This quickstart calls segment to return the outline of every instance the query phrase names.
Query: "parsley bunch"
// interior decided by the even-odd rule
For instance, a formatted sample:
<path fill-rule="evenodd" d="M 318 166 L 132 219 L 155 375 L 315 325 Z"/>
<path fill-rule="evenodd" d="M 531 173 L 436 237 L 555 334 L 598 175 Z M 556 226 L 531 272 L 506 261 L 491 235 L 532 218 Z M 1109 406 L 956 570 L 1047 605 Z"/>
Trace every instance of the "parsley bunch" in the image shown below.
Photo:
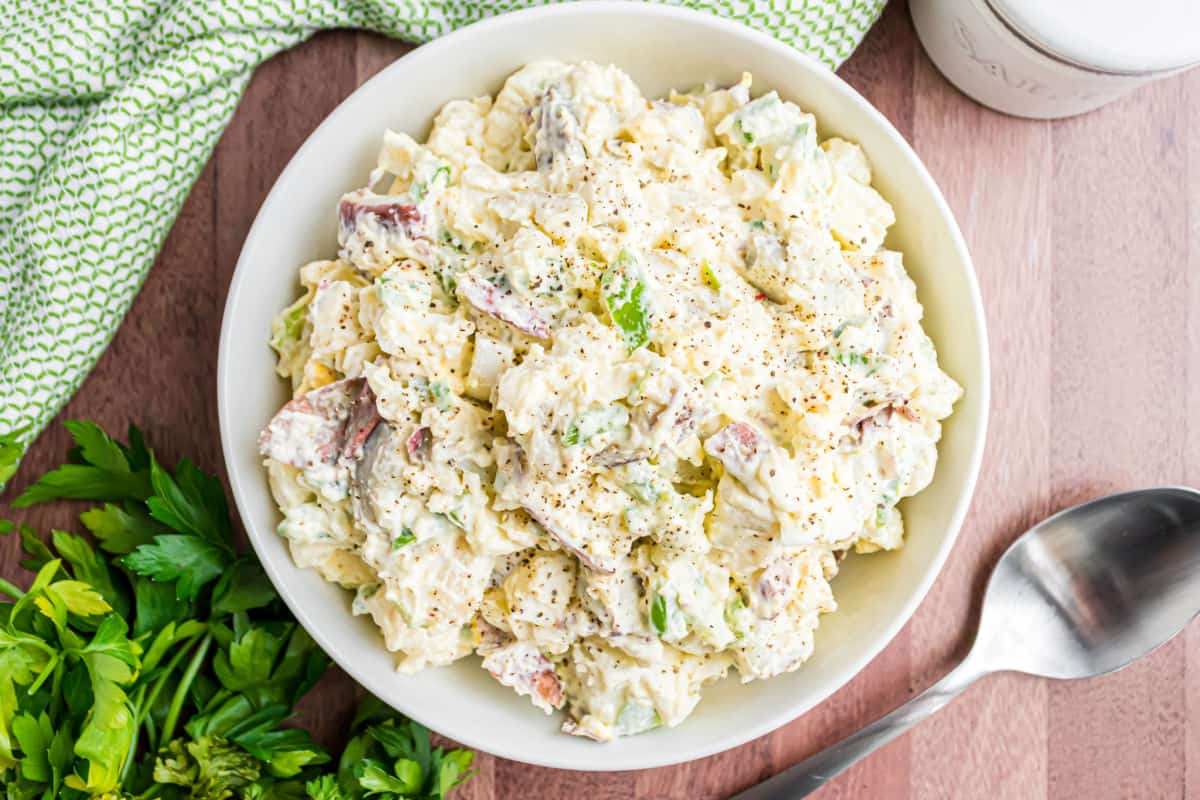
<path fill-rule="evenodd" d="M 328 659 L 288 613 L 254 556 L 237 551 L 222 484 L 183 458 L 171 473 L 159 464 L 136 428 L 130 427 L 127 444 L 119 444 L 92 422 L 67 422 L 76 444 L 67 463 L 43 476 L 13 502 L 18 507 L 65 498 L 102 503 L 79 515 L 91 538 L 54 529 L 44 538 L 28 527 L 0 520 L 0 533 L 18 533 L 26 557 L 20 565 L 36 574 L 28 591 L 0 578 L 0 669 L 0 784 L 5 800 L 101 797 L 113 800 L 202 800 L 292 798 L 355 800 L 362 798 L 439 800 L 470 776 L 471 751 L 432 749 L 428 731 L 368 696 L 355 719 L 338 763 L 302 729 L 286 726 L 296 704 L 328 669 Z"/>

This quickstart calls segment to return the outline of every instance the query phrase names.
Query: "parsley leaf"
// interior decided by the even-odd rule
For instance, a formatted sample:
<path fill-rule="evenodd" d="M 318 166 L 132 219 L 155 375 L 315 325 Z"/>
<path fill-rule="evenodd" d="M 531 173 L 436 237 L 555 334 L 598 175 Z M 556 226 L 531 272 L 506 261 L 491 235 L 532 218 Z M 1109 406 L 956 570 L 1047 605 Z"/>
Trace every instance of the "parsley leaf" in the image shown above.
<path fill-rule="evenodd" d="M 305 784 L 305 791 L 310 800 L 348 800 L 342 792 L 335 775 L 324 775 Z"/>
<path fill-rule="evenodd" d="M 0 437 L 0 489 L 2 489 L 8 480 L 17 471 L 24 448 L 19 441 L 28 433 L 28 426 L 9 433 Z"/>
<path fill-rule="evenodd" d="M 377 794 L 390 793 L 402 795 L 409 795 L 419 790 L 422 784 L 420 767 L 414 761 L 403 759 L 398 763 L 402 765 L 403 777 L 398 776 L 388 769 L 382 762 L 371 759 L 364 759 L 354 766 L 354 774 L 360 786 L 369 794 Z"/>
<path fill-rule="evenodd" d="M 51 533 L 51 538 L 54 548 L 65 562 L 70 565 L 72 573 L 76 579 L 91 585 L 116 612 L 123 616 L 128 614 L 130 602 L 124 587 L 118 588 L 117 580 L 107 562 L 97 554 L 83 537 L 54 529 Z"/>
<path fill-rule="evenodd" d="M 145 500 L 151 493 L 149 475 L 145 469 L 133 469 L 124 450 L 93 423 L 67 422 L 67 426 L 77 444 L 83 464 L 66 464 L 44 475 L 15 500 L 12 505 L 19 508 L 60 498 L 95 500 Z"/>
<path fill-rule="evenodd" d="M 67 420 L 64 424 L 77 444 L 84 461 L 108 472 L 117 473 L 127 473 L 131 471 L 129 463 L 122 448 L 99 427 L 95 423 Z"/>
<path fill-rule="evenodd" d="M 100 547 L 107 552 L 122 555 L 131 552 L 139 546 L 150 543 L 156 535 L 168 533 L 170 530 L 149 516 L 145 509 L 133 503 L 127 503 L 122 506 L 107 503 L 102 507 L 95 507 L 81 514 L 79 519 L 98 541 Z"/>
<path fill-rule="evenodd" d="M 16 530 L 19 530 L 22 551 L 26 554 L 26 558 L 20 562 L 20 566 L 31 571 L 38 571 L 47 563 L 55 559 L 54 555 L 46 545 L 41 540 L 33 529 L 27 526 L 21 526 Z"/>
<path fill-rule="evenodd" d="M 53 782 L 54 778 L 49 757 L 49 752 L 54 733 L 48 716 L 43 711 L 37 718 L 26 712 L 12 719 L 11 730 L 25 756 L 20 760 L 22 775 L 29 780 L 48 784 Z"/>
<path fill-rule="evenodd" d="M 189 789 L 188 797 L 203 800 L 232 797 L 235 790 L 249 785 L 258 779 L 261 771 L 257 760 L 238 746 L 219 737 L 202 737 L 193 741 L 185 742 L 178 740 L 171 742 L 166 752 L 155 761 L 153 779 L 159 783 L 176 785 Z"/>
<path fill-rule="evenodd" d="M 437 766 L 435 785 L 429 793 L 431 797 L 443 798 L 454 788 L 469 780 L 471 773 L 470 768 L 474 758 L 474 753 L 466 750 L 457 749 L 442 754 L 439 749 L 440 762 Z"/>
<path fill-rule="evenodd" d="M 312 687 L 328 665 L 328 659 L 303 629 L 293 623 L 253 625 L 240 614 L 235 616 L 234 638 L 214 656 L 213 665 L 214 674 L 227 690 L 245 695 L 256 709 L 274 704 L 290 706 Z"/>
<path fill-rule="evenodd" d="M 277 594 L 259 563 L 252 557 L 241 557 L 225 570 L 213 591 L 212 606 L 214 613 L 233 614 L 263 607 L 277 599 Z"/>
<path fill-rule="evenodd" d="M 198 537 L 179 534 L 155 536 L 153 544 L 142 545 L 122 559 L 122 563 L 132 571 L 156 581 L 176 581 L 176 598 L 182 600 L 195 600 L 205 585 L 221 576 L 233 560 L 228 550 Z"/>
<path fill-rule="evenodd" d="M 135 613 L 134 618 L 134 634 L 139 637 L 148 632 L 158 631 L 165 625 L 173 621 L 181 621 L 194 611 L 191 601 L 177 597 L 176 586 L 171 582 L 161 583 L 146 577 L 135 576 L 133 583 Z"/>
<path fill-rule="evenodd" d="M 152 458 L 151 465 L 151 477 L 155 495 L 146 500 L 151 516 L 178 532 L 207 540 L 228 550 L 231 537 L 231 529 L 227 505 L 220 482 L 202 472 L 188 459 L 182 458 L 177 465 L 174 479 Z"/>
<path fill-rule="evenodd" d="M 34 597 L 33 602 L 44 615 L 62 625 L 66 625 L 66 614 L 70 613 L 85 617 L 103 614 L 112 610 L 101 594 L 86 583 L 70 580 L 61 580 L 50 584 Z"/>
<path fill-rule="evenodd" d="M 273 776 L 283 778 L 296 777 L 305 767 L 326 763 L 330 760 L 329 754 L 313 742 L 307 732 L 298 728 L 259 731 L 255 730 L 233 738 L 238 745 L 267 765 L 268 769 Z"/>
<path fill-rule="evenodd" d="M 75 464 L 66 464 L 47 474 L 13 501 L 13 507 L 20 508 L 57 499 L 116 500 L 142 500 L 149 494 L 147 475 L 141 472 L 108 473 L 94 466 Z"/>
<path fill-rule="evenodd" d="M 89 761 L 85 780 L 81 782 L 74 774 L 66 782 L 74 788 L 97 794 L 111 791 L 119 785 L 121 768 L 136 734 L 135 715 L 124 690 L 134 679 L 140 647 L 126 638 L 126 623 L 120 616 L 108 615 L 80 656 L 86 667 L 92 689 L 93 703 L 75 745 L 74 754 Z"/>
<path fill-rule="evenodd" d="M 120 445 L 125 456 L 132 469 L 137 470 L 144 470 L 150 468 L 151 454 L 145 444 L 143 432 L 135 425 L 130 424 L 127 430 L 128 445 Z"/>

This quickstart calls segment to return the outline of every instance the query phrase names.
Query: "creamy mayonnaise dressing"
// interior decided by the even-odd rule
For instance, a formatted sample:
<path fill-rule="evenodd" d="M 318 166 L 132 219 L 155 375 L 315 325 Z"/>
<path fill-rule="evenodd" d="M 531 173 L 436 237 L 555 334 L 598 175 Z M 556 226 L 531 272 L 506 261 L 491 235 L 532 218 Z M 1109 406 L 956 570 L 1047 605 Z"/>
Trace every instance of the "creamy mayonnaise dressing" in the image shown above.
<path fill-rule="evenodd" d="M 681 722 L 698 703 L 701 687 L 734 669 L 745 682 L 794 670 L 811 654 L 819 616 L 836 608 L 830 584 L 842 554 L 900 547 L 904 532 L 897 503 L 931 481 L 941 425 L 962 391 L 940 368 L 900 253 L 883 248 L 893 209 L 871 186 L 870 166 L 859 146 L 835 137 L 819 142 L 815 118 L 771 92 L 751 100 L 749 75 L 732 88 L 707 87 L 652 102 L 615 66 L 533 63 L 511 76 L 496 98 L 453 101 L 442 109 L 425 144 L 389 131 L 369 183 L 338 204 L 340 256 L 301 268 L 304 295 L 275 319 L 272 341 L 295 395 L 265 430 L 260 444 L 294 559 L 355 592 L 354 612 L 371 616 L 405 672 L 479 653 L 488 672 L 544 710 L 566 709 L 565 731 L 601 740 Z"/>

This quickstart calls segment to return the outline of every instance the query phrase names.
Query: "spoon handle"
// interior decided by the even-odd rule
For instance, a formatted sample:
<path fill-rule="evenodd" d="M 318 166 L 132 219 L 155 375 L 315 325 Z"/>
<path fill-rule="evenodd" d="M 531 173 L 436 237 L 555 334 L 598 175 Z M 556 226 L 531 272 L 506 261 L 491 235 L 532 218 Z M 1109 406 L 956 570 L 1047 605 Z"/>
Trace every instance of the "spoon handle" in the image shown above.
<path fill-rule="evenodd" d="M 875 750 L 942 708 L 983 674 L 969 656 L 956 668 L 922 693 L 891 712 L 834 745 L 735 796 L 730 800 L 792 800 L 806 796 Z"/>

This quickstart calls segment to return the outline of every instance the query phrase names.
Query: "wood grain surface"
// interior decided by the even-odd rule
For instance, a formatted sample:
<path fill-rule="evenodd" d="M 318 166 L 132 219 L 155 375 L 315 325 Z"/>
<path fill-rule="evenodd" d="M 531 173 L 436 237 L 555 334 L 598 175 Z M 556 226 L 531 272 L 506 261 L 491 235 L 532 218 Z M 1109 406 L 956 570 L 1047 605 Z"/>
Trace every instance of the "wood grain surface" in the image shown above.
<path fill-rule="evenodd" d="M 1097 112 L 1061 122 L 1037 122 L 1005 117 L 968 101 L 941 78 L 917 43 L 904 4 L 894 3 L 841 74 L 889 117 L 924 159 L 955 211 L 973 253 L 987 311 L 994 385 L 987 453 L 972 510 L 948 563 L 914 619 L 873 663 L 827 702 L 784 728 L 730 752 L 686 765 L 634 773 L 586 774 L 537 768 L 480 755 L 478 777 L 457 795 L 462 800 L 521 798 L 721 798 L 758 781 L 858 728 L 932 682 L 965 653 L 978 610 L 982 582 L 1003 548 L 1029 524 L 1063 506 L 1110 491 L 1166 483 L 1200 485 L 1200 71 L 1152 84 Z M 339 101 L 409 47 L 366 34 L 333 31 L 270 61 L 258 71 L 212 160 L 203 171 L 137 301 L 100 364 L 60 416 L 94 419 L 115 430 L 136 419 L 167 461 L 187 453 L 209 471 L 222 472 L 215 405 L 217 339 L 225 293 L 244 237 L 261 201 L 296 148 Z M 834 781 L 817 795 L 825 800 L 856 798 L 1200 798 L 1200 624 L 1118 675 L 1084 682 L 1058 683 L 1002 675 L 977 685 L 943 712 Z M 353 702 L 354 684 L 335 671 L 306 703 L 305 719 L 333 744 Z M 68 438 L 57 424 L 39 438 L 12 484 L 19 488 L 64 455 Z M 74 509 L 61 505 L 0 514 L 40 527 L 73 526 Z M 0 575 L 21 580 L 15 540 L 0 540 Z"/>

